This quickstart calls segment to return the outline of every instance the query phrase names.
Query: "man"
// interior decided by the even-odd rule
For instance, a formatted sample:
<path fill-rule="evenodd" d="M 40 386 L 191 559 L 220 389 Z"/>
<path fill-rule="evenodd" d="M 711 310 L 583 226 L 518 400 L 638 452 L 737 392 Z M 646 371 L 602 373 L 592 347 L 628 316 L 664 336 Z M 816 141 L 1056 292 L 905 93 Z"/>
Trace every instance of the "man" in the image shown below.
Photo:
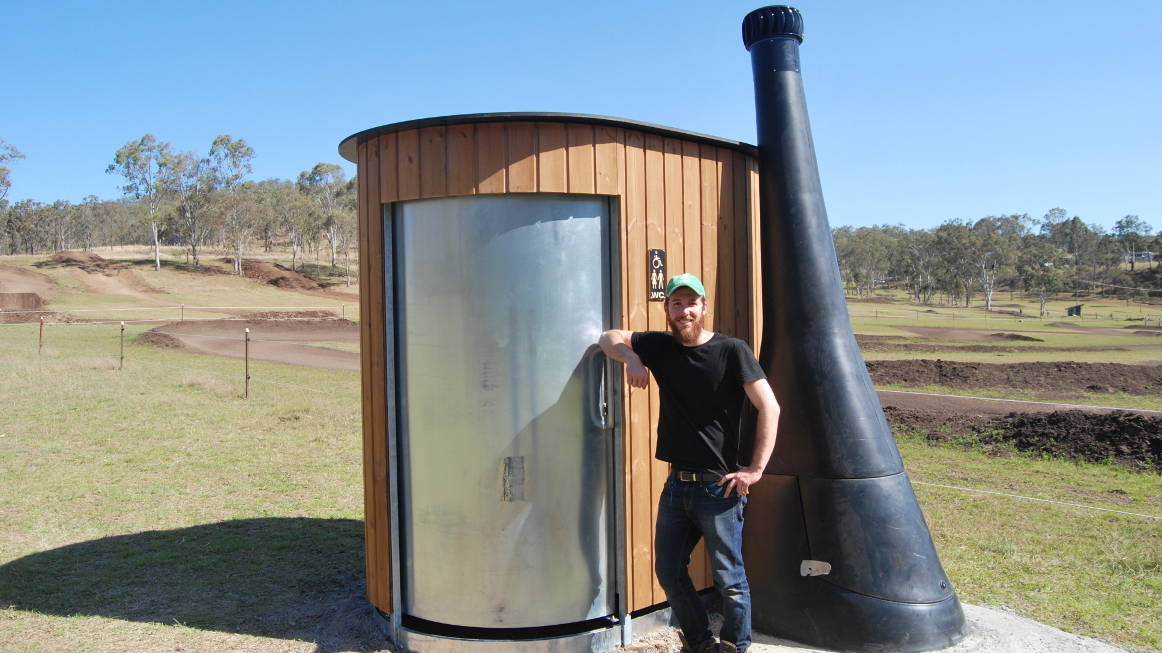
<path fill-rule="evenodd" d="M 741 554 L 743 509 L 751 486 L 759 481 L 774 447 L 780 409 L 764 373 L 748 346 L 743 341 L 706 330 L 703 323 L 708 307 L 706 292 L 700 280 L 692 274 L 678 274 L 667 283 L 664 302 L 670 332 L 605 331 L 598 342 L 606 355 L 625 364 L 630 387 L 646 388 L 651 371 L 660 389 L 660 412 L 656 458 L 669 462 L 672 470 L 660 498 L 655 538 L 655 570 L 683 634 L 684 651 L 704 653 L 745 651 L 751 642 L 750 594 Z M 705 539 L 716 588 L 722 596 L 724 620 L 717 643 L 710 632 L 708 617 L 686 569 L 690 555 L 699 539 Z M 743 399 L 748 399 L 758 411 L 753 451 L 739 451 Z"/>

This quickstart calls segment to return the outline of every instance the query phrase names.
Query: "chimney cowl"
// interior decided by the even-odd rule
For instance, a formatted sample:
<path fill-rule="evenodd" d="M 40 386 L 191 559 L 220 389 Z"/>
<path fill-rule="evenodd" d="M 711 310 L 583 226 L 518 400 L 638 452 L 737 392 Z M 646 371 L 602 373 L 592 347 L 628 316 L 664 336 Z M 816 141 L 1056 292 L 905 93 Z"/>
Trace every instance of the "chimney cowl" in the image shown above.
<path fill-rule="evenodd" d="M 770 38 L 793 38 L 801 44 L 803 40 L 803 20 L 799 11 L 793 7 L 779 5 L 757 9 L 747 14 L 742 23 L 742 34 L 744 43 L 747 50 L 756 42 Z"/>

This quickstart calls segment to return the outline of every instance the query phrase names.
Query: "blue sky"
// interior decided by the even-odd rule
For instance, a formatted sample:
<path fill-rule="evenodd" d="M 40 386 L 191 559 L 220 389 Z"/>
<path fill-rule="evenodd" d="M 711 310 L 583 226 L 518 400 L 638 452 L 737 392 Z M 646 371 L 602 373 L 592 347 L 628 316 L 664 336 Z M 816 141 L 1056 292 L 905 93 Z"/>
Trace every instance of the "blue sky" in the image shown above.
<path fill-rule="evenodd" d="M 86 195 L 117 198 L 119 178 L 103 173 L 119 146 L 149 131 L 179 149 L 204 153 L 218 133 L 246 139 L 256 150 L 253 178 L 291 178 L 320 161 L 342 163 L 336 145 L 351 133 L 392 122 L 457 113 L 539 111 L 599 114 L 648 122 L 754 143 L 755 127 L 750 59 L 739 38 L 741 18 L 762 3 L 731 0 L 652 1 L 376 2 L 37 2 L 17 0 L 7 4 L 0 44 L 0 136 L 27 156 L 11 165 L 13 185 L 8 200 L 79 201 Z M 1162 1 L 1118 0 L 1102 3 L 1067 0 L 887 0 L 875 2 L 804 0 L 795 5 L 804 13 L 803 76 L 831 225 L 893 224 L 926 229 L 947 220 L 1016 213 L 1039 217 L 1055 205 L 1108 229 L 1123 215 L 1136 214 L 1158 231 L 1162 220 Z"/>

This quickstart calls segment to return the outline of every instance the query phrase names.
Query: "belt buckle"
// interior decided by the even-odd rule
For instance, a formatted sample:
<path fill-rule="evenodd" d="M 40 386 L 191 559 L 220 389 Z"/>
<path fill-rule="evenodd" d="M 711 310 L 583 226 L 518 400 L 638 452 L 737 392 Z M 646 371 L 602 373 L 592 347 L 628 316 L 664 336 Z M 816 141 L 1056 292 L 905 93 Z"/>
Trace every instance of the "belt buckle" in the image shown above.
<path fill-rule="evenodd" d="M 698 474 L 694 472 L 679 470 L 678 473 L 678 480 L 685 482 L 696 482 L 698 479 Z"/>

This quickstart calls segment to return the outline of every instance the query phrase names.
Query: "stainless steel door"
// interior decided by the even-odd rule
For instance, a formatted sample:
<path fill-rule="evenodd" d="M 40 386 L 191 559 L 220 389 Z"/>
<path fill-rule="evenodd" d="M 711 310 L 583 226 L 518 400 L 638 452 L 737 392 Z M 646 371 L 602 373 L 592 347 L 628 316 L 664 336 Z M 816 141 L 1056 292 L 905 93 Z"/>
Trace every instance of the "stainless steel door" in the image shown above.
<path fill-rule="evenodd" d="M 394 205 L 393 226 L 399 366 L 403 605 L 404 614 L 449 625 L 494 628 L 536 627 L 583 621 L 613 614 L 615 595 L 611 555 L 610 441 L 595 410 L 598 361 L 591 346 L 610 321 L 609 203 L 601 197 L 510 195 L 423 200 Z"/>

